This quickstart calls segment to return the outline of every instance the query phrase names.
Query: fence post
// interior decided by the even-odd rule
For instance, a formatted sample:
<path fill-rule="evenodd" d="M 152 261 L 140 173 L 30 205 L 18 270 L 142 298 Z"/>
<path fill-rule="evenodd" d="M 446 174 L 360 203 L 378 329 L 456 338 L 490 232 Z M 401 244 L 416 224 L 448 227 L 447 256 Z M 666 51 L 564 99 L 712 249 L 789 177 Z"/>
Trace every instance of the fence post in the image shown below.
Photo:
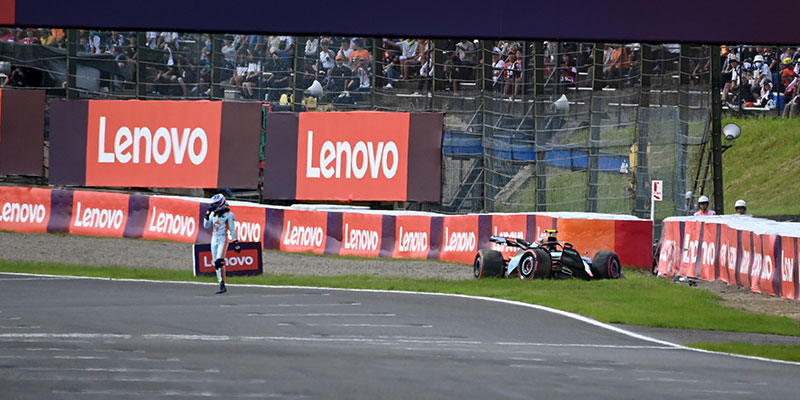
<path fill-rule="evenodd" d="M 547 211 L 547 188 L 546 141 L 545 134 L 539 128 L 538 116 L 539 112 L 538 101 L 544 93 L 544 45 L 542 41 L 535 41 L 533 44 L 534 48 L 533 67 L 533 82 L 532 115 L 534 123 L 534 139 L 536 171 L 536 211 L 541 212 Z"/>
<path fill-rule="evenodd" d="M 711 62 L 710 69 L 711 79 L 711 95 L 712 135 L 713 168 L 714 188 L 714 206 L 716 214 L 722 214 L 724 210 L 723 187 L 722 154 L 721 139 L 722 135 L 721 130 L 721 115 L 722 111 L 721 98 L 721 93 L 722 85 L 720 77 L 721 73 L 720 45 L 711 45 Z"/>
<path fill-rule="evenodd" d="M 674 213 L 678 212 L 678 205 L 683 204 L 684 194 L 686 191 L 686 184 L 687 170 L 686 170 L 689 129 L 689 92 L 691 73 L 689 59 L 690 61 L 690 46 L 686 44 L 681 44 L 679 56 L 679 72 L 678 103 L 679 125 L 676 160 L 676 166 L 673 197 L 674 209 Z"/>
<path fill-rule="evenodd" d="M 639 107 L 637 107 L 637 119 L 635 139 L 635 158 L 630 167 L 634 172 L 635 198 L 633 214 L 643 219 L 648 215 L 647 210 L 650 193 L 649 186 L 648 149 L 649 143 L 649 117 L 651 76 L 653 68 L 652 55 L 652 45 L 645 43 L 641 43 L 641 73 L 639 91 Z"/>
<path fill-rule="evenodd" d="M 602 90 L 603 83 L 602 79 L 603 57 L 603 43 L 596 43 L 594 49 L 594 58 L 592 90 L 590 102 L 591 102 L 588 162 L 587 212 L 597 212 L 597 199 L 599 158 L 600 124 L 602 105 L 602 97 L 598 99 L 597 92 Z"/>
<path fill-rule="evenodd" d="M 66 83 L 66 98 L 70 99 L 74 99 L 78 97 L 76 73 L 77 75 L 77 52 L 78 34 L 78 30 L 74 29 L 68 29 L 66 32 L 67 47 L 66 62 L 66 77 L 65 75 Z"/>

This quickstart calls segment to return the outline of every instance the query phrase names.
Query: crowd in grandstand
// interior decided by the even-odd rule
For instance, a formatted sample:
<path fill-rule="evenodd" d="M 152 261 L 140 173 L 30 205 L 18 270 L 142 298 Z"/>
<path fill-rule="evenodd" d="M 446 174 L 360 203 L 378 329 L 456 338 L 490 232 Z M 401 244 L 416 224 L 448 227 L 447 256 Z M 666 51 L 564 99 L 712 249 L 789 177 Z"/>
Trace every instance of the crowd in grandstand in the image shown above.
<path fill-rule="evenodd" d="M 119 77 L 116 88 L 140 91 L 139 95 L 195 98 L 227 96 L 229 92 L 238 97 L 286 104 L 294 100 L 292 89 L 305 90 L 317 81 L 322 89 L 321 102 L 358 103 L 376 87 L 388 91 L 399 88 L 429 93 L 436 78 L 436 90 L 458 92 L 481 83 L 483 65 L 491 72 L 489 87 L 497 95 L 517 98 L 530 92 L 525 85 L 530 85 L 534 50 L 531 44 L 518 41 L 492 41 L 482 44 L 476 40 L 441 40 L 434 51 L 433 41 L 419 38 L 372 38 L 327 36 L 307 38 L 271 35 L 213 35 L 205 33 L 149 32 L 139 35 L 135 32 L 78 30 L 78 54 L 102 55 L 116 63 Z M 800 104 L 797 100 L 800 48 L 776 47 L 723 46 L 722 55 L 723 100 L 733 109 L 743 106 L 776 108 L 781 100 L 796 110 Z M 637 85 L 642 74 L 642 44 L 606 44 L 601 53 L 596 53 L 589 43 L 565 42 L 544 42 L 544 79 L 565 86 L 585 84 L 592 76 L 600 76 L 605 87 L 622 88 Z M 708 47 L 694 47 L 690 55 L 681 55 L 679 44 L 652 46 L 652 73 L 678 73 L 677 61 L 680 56 L 688 57 L 692 85 L 709 83 L 710 60 Z M 0 41 L 66 48 L 66 34 L 64 29 L 0 28 Z M 15 66 L 9 73 L 0 72 L 0 85 L 36 86 L 33 68 Z M 593 60 L 596 54 L 602 54 L 603 60 Z M 595 65 L 603 70 L 594 74 Z M 434 76 L 434 64 L 440 72 Z"/>

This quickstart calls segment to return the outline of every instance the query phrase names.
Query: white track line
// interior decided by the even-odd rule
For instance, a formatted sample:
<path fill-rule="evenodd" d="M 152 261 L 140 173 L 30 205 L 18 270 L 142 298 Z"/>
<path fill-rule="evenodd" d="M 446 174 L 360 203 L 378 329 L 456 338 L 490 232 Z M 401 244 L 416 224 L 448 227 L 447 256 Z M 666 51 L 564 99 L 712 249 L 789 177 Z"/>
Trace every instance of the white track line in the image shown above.
<path fill-rule="evenodd" d="M 268 289 L 293 289 L 377 293 L 405 294 L 414 295 L 451 297 L 481 300 L 525 307 L 556 314 L 637 339 L 683 350 L 709 354 L 725 355 L 733 357 L 774 363 L 800 366 L 800 362 L 796 362 L 770 359 L 759 357 L 699 349 L 689 347 L 651 337 L 600 322 L 585 316 L 544 306 L 516 301 L 469 295 L 391 290 L 330 288 L 325 287 L 289 286 L 255 285 L 249 284 L 236 284 L 229 287 L 242 287 Z M 3 275 L 66 278 L 92 280 L 170 284 L 217 286 L 217 283 L 173 281 L 162 281 L 139 279 L 113 279 L 98 277 L 87 277 L 64 275 L 36 274 L 26 273 L 0 272 Z"/>

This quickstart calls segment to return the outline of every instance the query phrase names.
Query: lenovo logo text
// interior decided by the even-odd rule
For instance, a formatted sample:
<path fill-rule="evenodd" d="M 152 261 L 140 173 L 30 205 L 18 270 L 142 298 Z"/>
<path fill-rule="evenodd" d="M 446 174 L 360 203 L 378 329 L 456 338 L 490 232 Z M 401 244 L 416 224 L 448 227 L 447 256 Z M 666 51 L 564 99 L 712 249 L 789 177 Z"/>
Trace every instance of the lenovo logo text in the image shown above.
<path fill-rule="evenodd" d="M 400 227 L 399 232 L 400 241 L 398 251 L 405 252 L 420 252 L 428 250 L 428 236 L 427 232 L 404 232 L 402 227 Z"/>
<path fill-rule="evenodd" d="M 176 165 L 182 165 L 187 154 L 192 164 L 199 165 L 206 159 L 208 152 L 208 138 L 206 133 L 201 127 L 189 128 L 183 128 L 181 133 L 178 127 L 157 127 L 154 133 L 147 127 L 132 127 L 122 126 L 116 132 L 113 139 L 114 145 L 114 152 L 106 152 L 105 148 L 106 140 L 106 117 L 99 117 L 98 146 L 98 163 L 118 163 L 125 164 L 131 162 L 135 164 L 139 163 L 150 164 L 154 162 L 158 164 L 165 164 L 172 157 Z M 199 152 L 195 149 L 199 142 Z"/>
<path fill-rule="evenodd" d="M 196 228 L 196 223 L 194 218 L 186 216 L 173 214 L 165 212 L 158 212 L 156 207 L 152 206 L 151 218 L 148 225 L 148 231 L 190 237 L 194 235 Z"/>
<path fill-rule="evenodd" d="M 448 228 L 445 228 L 445 238 L 444 251 L 453 252 L 475 251 L 477 244 L 476 236 L 474 232 L 456 232 L 450 233 Z"/>
<path fill-rule="evenodd" d="M 47 212 L 45 206 L 41 204 L 35 204 L 5 203 L 2 208 L 2 213 L 0 213 L 0 222 L 29 223 L 40 223 L 44 222 Z"/>
<path fill-rule="evenodd" d="M 369 171 L 369 177 L 376 180 L 381 173 L 386 179 L 391 179 L 396 175 L 399 161 L 399 152 L 396 143 L 392 141 L 384 142 L 367 142 L 359 141 L 353 146 L 347 141 L 337 142 L 327 141 L 323 143 L 317 159 L 313 153 L 313 131 L 307 131 L 306 178 L 337 178 L 341 177 L 363 179 Z"/>
<path fill-rule="evenodd" d="M 82 210 L 82 204 L 79 200 L 77 203 L 75 215 L 73 221 L 73 225 L 76 227 L 81 227 L 103 229 L 120 229 L 124 219 L 123 211 L 118 209 L 109 209 L 93 208 L 89 207 Z"/>
<path fill-rule="evenodd" d="M 282 241 L 284 245 L 311 247 L 321 247 L 324 239 L 324 234 L 321 227 L 293 226 L 291 225 L 291 221 L 287 221 L 284 237 Z"/>

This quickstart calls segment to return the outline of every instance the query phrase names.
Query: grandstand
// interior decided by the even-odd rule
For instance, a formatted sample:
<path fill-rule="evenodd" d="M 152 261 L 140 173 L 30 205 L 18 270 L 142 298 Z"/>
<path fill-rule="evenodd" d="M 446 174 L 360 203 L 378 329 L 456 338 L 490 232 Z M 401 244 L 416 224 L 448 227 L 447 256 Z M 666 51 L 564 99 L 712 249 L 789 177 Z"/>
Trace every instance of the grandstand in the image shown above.
<path fill-rule="evenodd" d="M 610 43 L 498 40 L 255 35 L 191 32 L 128 32 L 72 29 L 0 28 L 0 85 L 44 88 L 49 98 L 138 99 L 203 99 L 262 102 L 267 110 L 318 111 L 343 110 L 432 111 L 445 113 L 442 202 L 432 209 L 453 213 L 484 211 L 586 211 L 649 215 L 649 181 L 664 180 L 666 202 L 658 206 L 657 217 L 681 214 L 686 191 L 697 193 L 710 189 L 711 176 L 700 174 L 709 147 L 711 46 L 683 44 Z M 782 95 L 794 82 L 783 78 L 798 69 L 798 47 L 723 46 L 722 80 L 740 79 L 740 83 L 725 96 L 729 112 L 778 115 L 787 99 Z M 757 54 L 765 59 L 773 85 L 761 98 L 762 84 L 749 82 L 758 72 L 753 71 Z M 430 208 L 430 205 L 400 204 L 396 207 Z"/>

